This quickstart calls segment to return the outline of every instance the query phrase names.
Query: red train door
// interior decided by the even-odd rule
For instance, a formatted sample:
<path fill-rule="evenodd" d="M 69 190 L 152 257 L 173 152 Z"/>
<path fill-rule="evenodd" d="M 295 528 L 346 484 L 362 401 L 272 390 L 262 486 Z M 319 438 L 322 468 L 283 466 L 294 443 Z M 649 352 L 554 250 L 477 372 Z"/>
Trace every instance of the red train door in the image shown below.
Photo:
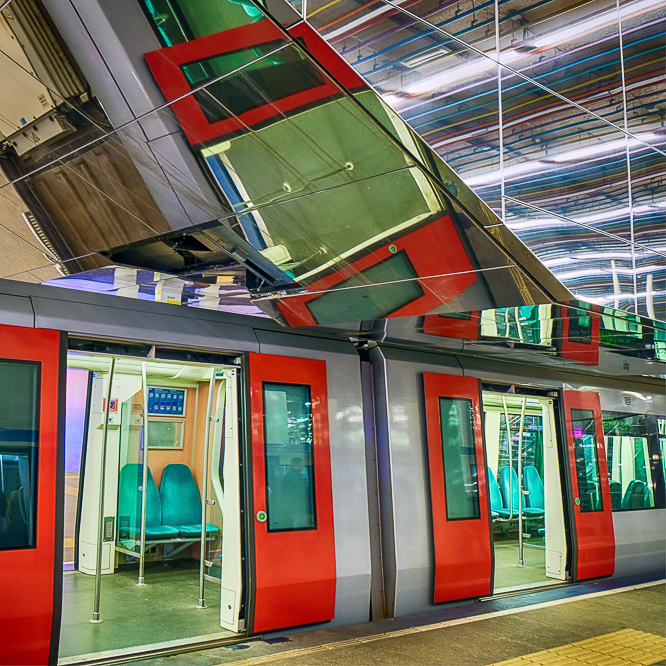
<path fill-rule="evenodd" d="M 57 664 L 62 590 L 62 527 L 57 524 L 57 516 L 62 517 L 62 483 L 64 464 L 62 440 L 64 429 L 64 415 L 59 407 L 64 404 L 65 350 L 64 335 L 57 331 L 0 325 L 0 587 L 1 592 L 0 615 L 0 664 Z"/>
<path fill-rule="evenodd" d="M 253 630 L 258 632 L 331 620 L 334 616 L 336 573 L 326 377 L 325 361 L 251 353 L 249 365 L 251 393 L 255 560 L 255 604 Z"/>
<path fill-rule="evenodd" d="M 593 392 L 565 390 L 563 394 L 567 447 L 571 480 L 575 534 L 573 574 L 575 580 L 611 575 L 614 571 L 615 547 L 611 502 L 603 435 L 603 427 L 599 395 Z"/>
<path fill-rule="evenodd" d="M 478 379 L 424 372 L 425 399 L 435 561 L 434 603 L 491 594 L 493 556 L 487 494 L 487 467 L 485 459 L 480 403 L 480 385 Z"/>

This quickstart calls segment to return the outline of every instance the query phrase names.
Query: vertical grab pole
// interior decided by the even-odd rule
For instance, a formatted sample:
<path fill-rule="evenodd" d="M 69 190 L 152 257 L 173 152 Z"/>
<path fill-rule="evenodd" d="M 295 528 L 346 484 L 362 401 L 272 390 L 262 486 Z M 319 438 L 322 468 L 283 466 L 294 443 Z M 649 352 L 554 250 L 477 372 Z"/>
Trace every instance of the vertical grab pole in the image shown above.
<path fill-rule="evenodd" d="M 108 423 L 112 390 L 112 385 L 116 358 L 112 356 L 109 371 L 109 375 L 104 412 L 104 417 L 102 443 L 100 457 L 100 496 L 98 510 L 98 524 L 96 562 L 93 615 L 90 623 L 101 623 L 100 614 L 101 588 L 101 577 L 104 530 L 104 502 L 105 486 L 106 458 L 108 431 Z"/>
<path fill-rule="evenodd" d="M 143 403 L 143 446 L 142 469 L 141 521 L 140 538 L 139 578 L 136 585 L 145 585 L 145 528 L 147 505 L 147 484 L 148 468 L 147 464 L 148 446 L 149 442 L 148 437 L 148 392 L 147 379 L 146 362 L 142 360 L 142 381 Z"/>
<path fill-rule="evenodd" d="M 519 520 L 519 566 L 524 566 L 523 523 L 523 511 L 522 507 L 523 501 L 522 474 L 522 446 L 524 426 L 524 418 L 526 407 L 526 397 L 523 396 L 519 429 L 518 452 L 518 496 L 519 500 L 518 504 Z"/>
<path fill-rule="evenodd" d="M 509 469 L 512 470 L 512 448 L 511 433 L 508 410 L 505 397 L 502 395 L 502 401 L 504 410 L 505 420 L 507 431 L 507 438 L 509 461 Z M 513 474 L 509 473 L 509 516 L 506 520 L 507 522 L 512 520 L 513 516 Z"/>
<path fill-rule="evenodd" d="M 201 536 L 200 559 L 199 586 L 199 598 L 197 608 L 206 608 L 205 604 L 204 589 L 204 581 L 206 546 L 206 519 L 207 493 L 209 454 L 210 434 L 210 425 L 214 418 L 212 414 L 213 398 L 216 374 L 215 368 L 211 368 L 211 375 L 207 403 L 206 427 L 204 440 L 203 464 L 201 498 Z"/>

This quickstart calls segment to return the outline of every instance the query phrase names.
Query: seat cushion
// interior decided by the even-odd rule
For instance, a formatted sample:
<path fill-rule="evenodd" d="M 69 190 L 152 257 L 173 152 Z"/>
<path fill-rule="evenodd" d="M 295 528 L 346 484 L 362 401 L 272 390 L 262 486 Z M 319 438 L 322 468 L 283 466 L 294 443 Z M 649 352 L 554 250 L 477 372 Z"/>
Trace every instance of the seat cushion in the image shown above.
<path fill-rule="evenodd" d="M 189 538 L 199 538 L 201 534 L 201 524 L 193 524 L 191 525 L 180 525 L 174 526 L 178 531 L 180 537 Z M 219 527 L 208 524 L 206 526 L 206 534 L 210 535 L 219 533 Z"/>
<path fill-rule="evenodd" d="M 174 538 L 179 536 L 179 530 L 173 527 L 164 525 L 146 526 L 145 534 L 147 539 Z M 140 538 L 140 530 L 136 529 L 130 529 L 130 535 L 135 538 Z"/>

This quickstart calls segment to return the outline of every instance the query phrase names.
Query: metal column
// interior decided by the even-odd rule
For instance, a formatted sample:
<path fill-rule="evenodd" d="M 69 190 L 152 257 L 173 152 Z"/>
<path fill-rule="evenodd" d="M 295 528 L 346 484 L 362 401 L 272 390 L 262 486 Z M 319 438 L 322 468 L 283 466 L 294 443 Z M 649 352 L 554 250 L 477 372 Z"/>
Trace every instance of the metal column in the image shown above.
<path fill-rule="evenodd" d="M 216 419 L 212 416 L 213 397 L 215 386 L 216 373 L 215 368 L 211 368 L 212 375 L 210 379 L 207 406 L 206 427 L 204 441 L 203 464 L 201 496 L 201 536 L 200 559 L 199 586 L 199 598 L 197 608 L 205 608 L 204 584 L 206 561 L 205 557 L 206 553 L 206 520 L 207 492 L 209 456 L 210 432 L 210 423 Z"/>
<path fill-rule="evenodd" d="M 108 431 L 108 423 L 112 390 L 112 385 L 116 359 L 112 356 L 110 364 L 109 374 L 104 412 L 104 417 L 102 443 L 100 458 L 100 495 L 98 511 L 98 525 L 95 582 L 94 595 L 93 615 L 90 623 L 101 623 L 100 614 L 101 590 L 101 577 L 104 530 L 104 500 L 106 465 L 106 458 Z"/>
<path fill-rule="evenodd" d="M 148 388 L 147 381 L 146 362 L 142 360 L 142 379 L 143 403 L 143 446 L 142 469 L 141 521 L 140 538 L 139 578 L 136 585 L 145 585 L 145 530 L 147 499 L 147 479 L 148 471 L 147 460 L 149 440 L 148 431 Z"/>

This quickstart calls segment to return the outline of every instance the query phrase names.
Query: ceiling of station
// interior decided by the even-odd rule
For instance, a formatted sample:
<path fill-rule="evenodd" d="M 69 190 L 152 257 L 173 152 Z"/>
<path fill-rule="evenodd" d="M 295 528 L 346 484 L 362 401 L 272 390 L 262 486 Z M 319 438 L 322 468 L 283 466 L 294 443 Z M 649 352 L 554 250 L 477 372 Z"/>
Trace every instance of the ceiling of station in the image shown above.
<path fill-rule="evenodd" d="M 616 3 L 603 0 L 480 1 L 384 0 L 307 0 L 304 10 L 309 21 L 330 43 L 486 202 L 576 296 L 589 301 L 663 318 L 666 306 L 665 236 L 666 204 L 666 75 L 664 64 L 666 1 L 650 0 Z"/>

